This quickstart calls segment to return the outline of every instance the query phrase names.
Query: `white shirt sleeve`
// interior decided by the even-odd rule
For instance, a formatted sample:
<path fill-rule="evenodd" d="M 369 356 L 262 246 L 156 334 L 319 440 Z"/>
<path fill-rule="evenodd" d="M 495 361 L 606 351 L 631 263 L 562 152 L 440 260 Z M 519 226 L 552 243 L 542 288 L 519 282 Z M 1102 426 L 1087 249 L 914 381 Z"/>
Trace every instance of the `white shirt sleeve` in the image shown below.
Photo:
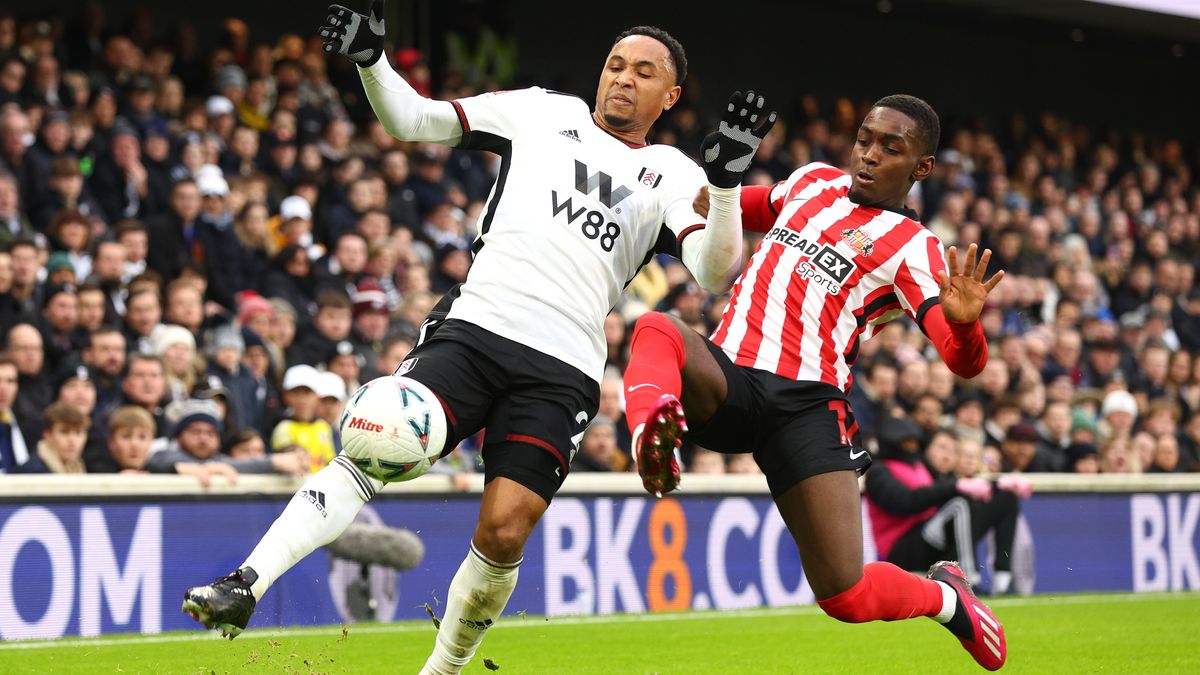
<path fill-rule="evenodd" d="M 574 97 L 554 94 L 538 86 L 524 89 L 490 92 L 453 101 L 463 132 L 462 147 L 469 149 L 493 149 L 497 144 L 512 140 L 524 130 L 539 128 L 549 111 L 562 105 L 564 101 L 579 101 Z"/>
<path fill-rule="evenodd" d="M 358 69 L 367 96 L 376 115 L 387 132 L 394 137 L 406 141 L 423 141 L 456 146 L 462 138 L 463 132 L 455 106 L 449 101 L 435 101 L 421 96 L 388 64 L 386 59 L 380 59 L 370 67 Z"/>
<path fill-rule="evenodd" d="M 722 292 L 732 267 L 740 261 L 743 241 L 741 224 L 740 185 L 732 188 L 720 188 L 709 184 L 710 204 L 705 227 L 681 242 L 681 259 L 702 287 L 711 292 Z"/>
<path fill-rule="evenodd" d="M 665 225 L 674 232 L 680 243 L 680 259 L 704 289 L 714 292 L 723 292 L 726 280 L 733 266 L 740 262 L 742 243 L 740 197 L 740 185 L 730 189 L 717 188 L 709 185 L 710 206 L 707 218 L 700 216 L 693 207 L 695 196 L 701 187 L 708 184 L 703 169 L 688 159 L 688 175 L 668 201 L 665 210 Z"/>

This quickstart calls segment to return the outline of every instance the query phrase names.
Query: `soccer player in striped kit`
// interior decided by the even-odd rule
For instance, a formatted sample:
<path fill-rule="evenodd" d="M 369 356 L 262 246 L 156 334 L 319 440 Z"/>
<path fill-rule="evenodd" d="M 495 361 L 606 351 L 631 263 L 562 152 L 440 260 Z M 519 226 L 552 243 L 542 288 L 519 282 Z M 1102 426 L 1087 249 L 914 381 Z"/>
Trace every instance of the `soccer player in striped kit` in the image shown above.
<path fill-rule="evenodd" d="M 766 235 L 732 289 L 732 297 L 714 334 L 707 340 L 673 317 L 652 312 L 639 319 L 632 338 L 632 354 L 625 378 L 628 417 L 644 487 L 658 496 L 678 486 L 679 470 L 673 455 L 684 433 L 697 444 L 724 452 L 751 452 L 765 474 L 775 502 L 798 547 L 805 573 L 825 613 L 847 623 L 929 616 L 948 627 L 981 666 L 995 671 L 1005 663 L 1006 645 L 1002 627 L 990 610 L 975 598 L 962 570 L 953 562 L 936 563 L 925 580 L 885 561 L 863 565 L 861 505 L 858 478 L 871 464 L 870 454 L 852 444 L 858 427 L 846 400 L 861 339 L 869 339 L 888 321 L 904 313 L 916 322 L 954 373 L 971 379 L 987 364 L 987 344 L 978 319 L 988 294 L 1004 275 L 1001 271 L 985 281 L 989 250 L 976 261 L 976 245 L 969 245 L 963 264 L 954 246 L 943 256 L 942 244 L 903 204 L 913 184 L 931 175 L 940 129 L 937 115 L 927 103 L 909 95 L 883 97 L 872 107 L 858 131 L 849 173 L 822 163 L 808 164 L 775 186 L 742 188 L 743 227 Z"/>

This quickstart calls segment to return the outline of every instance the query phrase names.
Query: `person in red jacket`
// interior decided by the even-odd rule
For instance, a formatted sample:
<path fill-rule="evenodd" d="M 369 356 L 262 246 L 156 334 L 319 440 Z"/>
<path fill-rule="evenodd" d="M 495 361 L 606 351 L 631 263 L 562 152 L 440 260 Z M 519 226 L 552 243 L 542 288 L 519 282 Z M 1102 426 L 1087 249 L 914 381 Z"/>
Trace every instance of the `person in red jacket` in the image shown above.
<path fill-rule="evenodd" d="M 885 561 L 863 565 L 861 500 L 857 477 L 871 465 L 869 453 L 853 444 L 858 429 L 846 398 L 860 342 L 896 316 L 907 315 L 923 330 L 951 370 L 965 379 L 976 376 L 987 362 L 987 346 L 979 318 L 987 296 L 1004 274 L 985 278 L 990 250 L 977 259 L 977 246 L 970 244 L 963 262 L 954 246 L 944 256 L 941 242 L 904 206 L 911 187 L 932 173 L 940 128 L 936 113 L 919 98 L 899 94 L 878 100 L 859 126 L 849 173 L 823 163 L 808 164 L 772 187 L 742 187 L 739 202 L 744 229 L 766 233 L 735 285 L 717 330 L 707 340 L 672 316 L 649 312 L 636 323 L 625 380 L 628 421 L 644 487 L 657 496 L 678 487 L 679 471 L 674 452 L 686 432 L 695 444 L 724 452 L 752 452 L 767 478 L 774 500 L 797 545 L 804 570 L 824 612 L 847 623 L 931 616 L 950 630 L 980 665 L 995 671 L 1006 662 L 1006 643 L 1000 622 L 974 595 L 963 571 L 955 562 L 936 563 L 925 580 Z"/>
<path fill-rule="evenodd" d="M 1012 582 L 1012 551 L 1020 509 L 1017 492 L 1026 489 L 1025 484 L 1004 480 L 994 484 L 984 479 L 934 474 L 923 459 L 920 428 L 910 418 L 891 418 L 882 425 L 878 460 L 866 477 L 867 505 L 876 548 L 880 558 L 907 570 L 924 569 L 951 554 L 958 560 L 973 583 L 978 583 L 978 568 L 975 562 L 975 546 L 990 530 L 995 532 L 996 551 L 991 590 L 993 594 L 1007 594 Z"/>

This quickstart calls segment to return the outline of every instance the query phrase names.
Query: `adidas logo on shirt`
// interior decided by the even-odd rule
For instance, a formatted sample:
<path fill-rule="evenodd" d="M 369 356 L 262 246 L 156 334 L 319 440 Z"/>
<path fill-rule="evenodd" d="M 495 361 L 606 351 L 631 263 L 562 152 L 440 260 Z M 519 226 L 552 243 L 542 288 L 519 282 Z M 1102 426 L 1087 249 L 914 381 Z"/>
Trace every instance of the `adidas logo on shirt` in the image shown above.
<path fill-rule="evenodd" d="M 560 134 L 577 142 L 582 142 L 578 134 L 577 130 L 571 129 L 573 130 L 564 130 L 560 131 Z"/>
<path fill-rule="evenodd" d="M 300 493 L 303 497 L 315 506 L 322 516 L 323 518 L 327 518 L 327 514 L 325 506 L 325 496 L 323 492 L 312 490 L 306 490 Z"/>

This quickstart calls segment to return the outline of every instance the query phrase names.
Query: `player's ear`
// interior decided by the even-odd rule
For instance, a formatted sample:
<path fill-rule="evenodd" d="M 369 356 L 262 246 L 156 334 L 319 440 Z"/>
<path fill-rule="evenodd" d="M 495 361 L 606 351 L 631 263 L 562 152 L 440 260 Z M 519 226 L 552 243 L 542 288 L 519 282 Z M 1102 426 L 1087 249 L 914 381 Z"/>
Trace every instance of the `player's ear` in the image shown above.
<path fill-rule="evenodd" d="M 916 166 L 910 176 L 910 179 L 914 182 L 923 181 L 931 175 L 936 163 L 934 155 L 925 155 L 918 159 Z"/>
<path fill-rule="evenodd" d="M 667 91 L 663 107 L 664 111 L 672 108 L 679 99 L 681 94 L 681 86 L 676 85 Z"/>

